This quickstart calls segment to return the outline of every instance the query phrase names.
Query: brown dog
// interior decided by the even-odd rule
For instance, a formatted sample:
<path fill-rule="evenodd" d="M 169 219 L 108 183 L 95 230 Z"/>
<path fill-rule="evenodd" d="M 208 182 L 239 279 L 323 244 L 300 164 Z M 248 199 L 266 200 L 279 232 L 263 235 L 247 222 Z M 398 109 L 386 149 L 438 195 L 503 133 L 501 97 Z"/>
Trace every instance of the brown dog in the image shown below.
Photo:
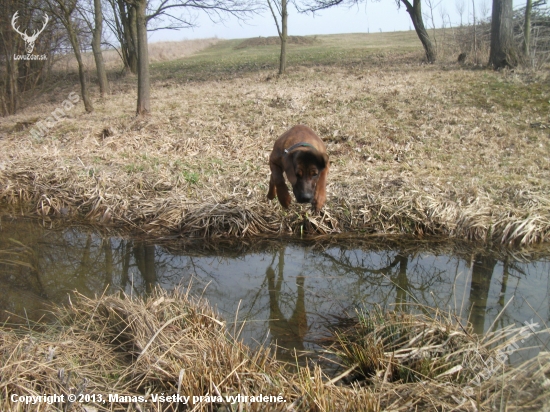
<path fill-rule="evenodd" d="M 329 168 L 329 161 L 325 145 L 321 139 L 307 126 L 297 125 L 286 132 L 277 139 L 269 159 L 271 175 L 267 197 L 271 200 L 277 196 L 280 203 L 284 208 L 288 208 L 291 202 L 291 198 L 283 176 L 283 170 L 292 186 L 294 194 L 298 203 L 311 203 L 316 213 L 324 206 L 326 199 L 326 181 Z"/>

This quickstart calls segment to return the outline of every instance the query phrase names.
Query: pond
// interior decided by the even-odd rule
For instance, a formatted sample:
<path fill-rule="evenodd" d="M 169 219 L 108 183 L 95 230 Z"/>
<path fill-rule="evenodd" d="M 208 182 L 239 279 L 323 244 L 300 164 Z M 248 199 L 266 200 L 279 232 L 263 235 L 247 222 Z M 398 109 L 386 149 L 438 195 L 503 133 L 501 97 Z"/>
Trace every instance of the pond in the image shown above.
<path fill-rule="evenodd" d="M 128 295 L 144 295 L 157 285 L 169 290 L 178 285 L 189 287 L 194 295 L 205 297 L 226 320 L 231 331 L 238 331 L 249 345 L 277 342 L 279 357 L 291 359 L 293 351 L 317 350 L 319 339 L 327 334 L 327 326 L 378 305 L 386 310 L 393 309 L 416 311 L 421 304 L 453 311 L 465 320 L 469 319 L 475 332 L 481 334 L 489 328 L 537 321 L 543 328 L 550 318 L 550 251 L 548 247 L 526 250 L 491 249 L 464 242 L 380 237 L 321 240 L 278 240 L 266 239 L 235 243 L 216 243 L 178 239 L 150 241 L 111 235 L 80 227 L 47 228 L 35 221 L 3 218 L 0 229 L 0 280 L 4 291 L 0 295 L 0 321 L 14 323 L 38 319 L 46 313 L 51 303 L 67 303 L 73 291 L 89 296 L 123 291 Z M 548 346 L 548 341 L 537 340 L 514 354 L 520 357 L 529 356 Z"/>

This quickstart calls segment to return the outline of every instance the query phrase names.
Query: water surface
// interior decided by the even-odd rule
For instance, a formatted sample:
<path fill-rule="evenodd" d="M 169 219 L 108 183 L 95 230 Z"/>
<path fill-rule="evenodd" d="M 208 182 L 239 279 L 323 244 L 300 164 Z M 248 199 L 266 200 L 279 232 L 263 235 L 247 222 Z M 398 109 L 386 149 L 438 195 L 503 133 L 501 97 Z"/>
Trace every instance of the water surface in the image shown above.
<path fill-rule="evenodd" d="M 418 304 L 453 310 L 472 323 L 475 332 L 482 333 L 488 329 L 506 304 L 510 302 L 496 323 L 496 327 L 533 321 L 542 325 L 550 320 L 550 276 L 549 249 L 527 250 L 490 249 L 462 242 L 408 240 L 392 238 L 376 238 L 326 242 L 264 240 L 230 245 L 182 241 L 149 241 L 107 235 L 77 227 L 49 229 L 35 221 L 3 219 L 0 228 L 0 279 L 3 289 L 0 295 L 0 320 L 16 323 L 41 317 L 51 302 L 66 303 L 74 289 L 87 296 L 123 291 L 129 295 L 144 295 L 157 285 L 170 290 L 178 285 L 189 286 L 195 294 L 204 296 L 230 324 L 236 320 L 239 328 L 246 319 L 241 335 L 249 343 L 278 342 L 280 356 L 288 357 L 292 350 L 316 349 L 319 338 L 326 334 L 326 325 L 361 308 L 379 305 L 385 309 L 416 310 Z M 516 355 L 528 354 L 548 346 L 546 341 L 533 338 Z"/>

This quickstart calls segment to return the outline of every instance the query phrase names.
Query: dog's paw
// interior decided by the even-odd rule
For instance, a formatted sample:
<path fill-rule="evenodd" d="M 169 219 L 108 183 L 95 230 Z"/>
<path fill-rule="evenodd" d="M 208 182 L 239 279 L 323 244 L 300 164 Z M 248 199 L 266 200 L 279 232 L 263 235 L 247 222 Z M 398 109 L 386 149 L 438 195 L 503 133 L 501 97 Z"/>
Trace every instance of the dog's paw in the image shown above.
<path fill-rule="evenodd" d="M 314 199 L 311 204 L 312 204 L 312 210 L 317 214 L 319 214 L 325 203 L 325 202 L 324 198 L 321 202 L 321 200 L 316 200 Z"/>
<path fill-rule="evenodd" d="M 270 183 L 269 188 L 267 195 L 267 199 L 269 200 L 273 200 L 277 195 L 277 191 L 276 186 L 275 186 Z"/>
<path fill-rule="evenodd" d="M 289 207 L 292 201 L 292 197 L 288 194 L 280 196 L 279 197 L 279 201 L 282 207 L 286 209 Z"/>

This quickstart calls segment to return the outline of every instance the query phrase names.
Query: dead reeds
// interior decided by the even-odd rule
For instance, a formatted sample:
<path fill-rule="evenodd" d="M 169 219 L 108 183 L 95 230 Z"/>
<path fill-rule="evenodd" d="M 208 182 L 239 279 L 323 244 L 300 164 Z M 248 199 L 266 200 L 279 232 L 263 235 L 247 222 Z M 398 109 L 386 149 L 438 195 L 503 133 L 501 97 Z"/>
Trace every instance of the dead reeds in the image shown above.
<path fill-rule="evenodd" d="M 494 370 L 487 369 L 490 358 L 497 356 L 499 350 L 516 341 L 519 332 L 511 328 L 481 339 L 447 315 L 440 313 L 433 316 L 376 312 L 375 316 L 362 316 L 361 325 L 338 335 L 337 354 L 352 367 L 332 378 L 325 375 L 320 365 L 299 366 L 288 370 L 269 347 L 252 350 L 227 332 L 224 322 L 202 301 L 194 299 L 181 289 L 170 293 L 157 289 L 146 299 L 124 296 L 107 296 L 91 299 L 80 296 L 68 306 L 54 309 L 55 322 L 47 325 L 29 325 L 14 329 L 0 329 L 0 410 L 36 411 L 36 406 L 12 402 L 12 396 L 65 395 L 65 402 L 40 405 L 43 410 L 142 410 L 154 411 L 177 410 L 253 411 L 257 410 L 304 411 L 337 411 L 492 410 L 501 406 L 511 410 L 538 410 L 549 401 L 548 383 L 549 365 L 548 353 L 541 353 L 523 365 L 512 367 L 506 362 L 492 363 Z M 109 402 L 90 401 L 71 403 L 66 401 L 69 394 L 102 394 Z M 160 394 L 190 396 L 188 403 L 155 401 Z M 270 402 L 254 402 L 243 398 L 260 395 L 272 397 Z M 368 380 L 343 381 L 360 371 Z M 359 359 L 368 359 L 368 371 Z M 108 393 L 117 394 L 118 398 L 108 398 Z M 241 395 L 241 402 L 229 397 Z"/>
<path fill-rule="evenodd" d="M 122 82 L 108 99 L 95 102 L 96 111 L 89 115 L 76 108 L 40 138 L 28 133 L 55 110 L 54 95 L 5 120 L 0 132 L 0 198 L 4 205 L 46 218 L 58 216 L 108 225 L 122 225 L 154 235 L 173 233 L 196 237 L 241 237 L 280 234 L 333 234 L 341 232 L 432 235 L 520 245 L 549 241 L 550 231 L 550 171 L 547 121 L 540 110 L 547 105 L 547 81 L 517 74 L 465 70 L 461 67 L 421 66 L 410 54 L 394 52 L 376 57 L 359 50 L 353 65 L 291 65 L 288 75 L 272 81 L 268 70 L 219 74 L 227 56 L 236 59 L 232 45 L 226 53 L 218 42 L 216 52 L 154 68 L 159 78 L 152 84 L 152 115 L 145 119 L 134 119 L 134 87 Z M 326 208 L 320 216 L 312 216 L 309 207 L 294 204 L 287 212 L 266 199 L 269 176 L 268 156 L 276 137 L 296 123 L 308 124 L 326 141 L 331 161 Z M 212 66 L 211 80 L 187 81 L 198 69 L 207 77 Z M 71 88 L 60 89 L 58 103 L 65 99 Z M 324 47 L 325 36 L 307 48 Z M 242 59 L 250 59 L 257 48 L 252 48 Z M 16 124 L 35 124 L 22 131 Z"/>

